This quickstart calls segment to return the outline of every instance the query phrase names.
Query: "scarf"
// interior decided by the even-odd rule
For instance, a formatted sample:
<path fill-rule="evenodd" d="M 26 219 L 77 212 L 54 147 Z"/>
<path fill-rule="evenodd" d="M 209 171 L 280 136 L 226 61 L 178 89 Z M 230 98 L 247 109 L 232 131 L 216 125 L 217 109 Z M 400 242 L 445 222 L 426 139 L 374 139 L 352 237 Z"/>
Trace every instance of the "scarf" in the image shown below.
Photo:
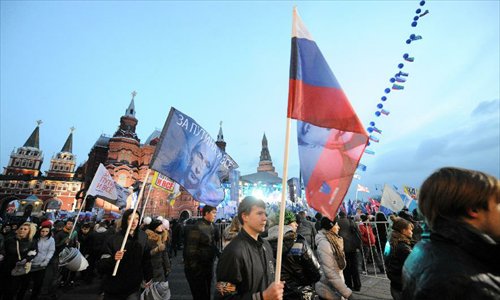
<path fill-rule="evenodd" d="M 344 270 L 346 266 L 346 262 L 345 255 L 343 248 L 343 239 L 339 235 L 334 233 L 330 231 L 324 231 L 324 232 L 327 239 L 331 245 L 334 250 L 334 258 L 335 258 L 340 270 Z"/>

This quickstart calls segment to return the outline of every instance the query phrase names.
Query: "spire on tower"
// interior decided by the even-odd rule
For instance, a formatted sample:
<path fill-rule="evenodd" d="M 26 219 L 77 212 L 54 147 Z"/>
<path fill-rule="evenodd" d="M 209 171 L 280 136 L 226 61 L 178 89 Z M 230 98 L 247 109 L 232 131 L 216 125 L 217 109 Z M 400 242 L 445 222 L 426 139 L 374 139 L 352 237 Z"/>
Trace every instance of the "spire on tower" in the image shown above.
<path fill-rule="evenodd" d="M 32 133 L 25 143 L 24 146 L 24 147 L 28 147 L 39 148 L 39 126 L 43 123 L 41 120 L 37 120 L 37 126 Z"/>
<path fill-rule="evenodd" d="M 73 133 L 75 129 L 75 127 L 71 127 L 70 129 L 70 133 L 62 149 L 61 148 L 61 152 L 67 152 L 72 153 L 72 147 Z"/>
<path fill-rule="evenodd" d="M 224 140 L 222 128 L 222 123 L 224 122 L 220 121 L 220 127 L 219 132 L 217 136 L 217 142 L 224 142 Z"/>
<path fill-rule="evenodd" d="M 136 90 L 131 93 L 132 97 L 132 98 L 128 108 L 127 109 L 125 113 L 126 116 L 131 116 L 135 117 L 135 110 L 134 99 L 137 94 Z"/>

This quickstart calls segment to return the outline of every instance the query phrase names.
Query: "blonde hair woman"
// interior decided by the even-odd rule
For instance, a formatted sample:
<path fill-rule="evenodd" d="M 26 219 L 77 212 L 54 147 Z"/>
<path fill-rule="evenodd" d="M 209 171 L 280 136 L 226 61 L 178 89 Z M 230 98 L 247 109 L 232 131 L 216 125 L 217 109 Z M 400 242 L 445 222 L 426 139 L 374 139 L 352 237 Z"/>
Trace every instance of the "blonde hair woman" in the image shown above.
<path fill-rule="evenodd" d="M 17 266 L 15 265 L 24 263 L 26 271 L 29 271 L 31 264 L 31 260 L 37 255 L 37 243 L 33 238 L 36 232 L 36 224 L 25 222 L 16 230 L 16 234 L 14 237 L 10 238 L 5 241 L 5 258 L 1 273 L 1 282 L 5 289 L 4 299 L 12 299 L 17 296 L 18 299 L 22 299 L 29 285 L 29 278 L 27 273 L 17 276 L 12 276 L 11 271 Z"/>

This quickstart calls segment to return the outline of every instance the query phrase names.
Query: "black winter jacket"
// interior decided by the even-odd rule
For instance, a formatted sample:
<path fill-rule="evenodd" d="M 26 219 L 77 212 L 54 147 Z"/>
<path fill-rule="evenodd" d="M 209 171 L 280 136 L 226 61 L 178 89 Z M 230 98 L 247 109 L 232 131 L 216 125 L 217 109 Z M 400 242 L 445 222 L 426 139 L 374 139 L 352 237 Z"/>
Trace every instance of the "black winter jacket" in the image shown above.
<path fill-rule="evenodd" d="M 184 250 L 183 254 L 185 269 L 189 272 L 191 272 L 195 275 L 202 275 L 204 271 L 208 270 L 212 272 L 213 265 L 215 257 L 219 255 L 219 250 L 216 245 L 217 245 L 218 236 L 214 226 L 212 223 L 202 218 L 193 225 L 186 225 L 185 232 Z"/>
<path fill-rule="evenodd" d="M 287 231 L 287 226 L 285 226 L 284 231 L 283 249 L 281 273 L 281 280 L 285 281 L 284 298 L 288 300 L 301 299 L 313 299 L 315 294 L 313 284 L 320 280 L 321 276 L 320 271 L 320 266 L 311 248 L 303 237 L 292 231 Z M 273 249 L 273 254 L 276 259 L 278 241 L 278 225 L 269 229 L 268 239 Z"/>
<path fill-rule="evenodd" d="M 263 239 L 259 236 L 257 240 L 253 239 L 243 228 L 240 232 L 226 247 L 219 260 L 216 273 L 218 281 L 216 287 L 216 295 L 215 299 L 232 299 L 261 300 L 261 294 L 274 280 L 274 263 L 273 252 L 269 242 Z"/>
<path fill-rule="evenodd" d="M 439 219 L 429 239 L 424 235 L 422 240 L 414 248 L 403 267 L 403 290 L 402 299 L 414 300 L 421 299 L 500 299 L 500 244 L 494 241 L 465 223 L 456 221 Z"/>
<path fill-rule="evenodd" d="M 410 254 L 412 250 L 410 245 L 401 241 L 399 241 L 395 249 L 392 249 L 392 247 L 389 255 L 385 262 L 386 262 L 386 271 L 387 275 L 391 282 L 391 287 L 399 291 L 403 290 L 402 289 L 402 269 L 405 261 Z"/>
<path fill-rule="evenodd" d="M 103 289 L 105 293 L 119 297 L 125 297 L 139 290 L 142 280 L 146 282 L 150 281 L 153 275 L 151 262 L 150 249 L 147 245 L 147 239 L 146 234 L 142 231 L 137 229 L 133 237 L 129 236 L 125 246 L 126 251 L 120 263 L 116 276 L 112 276 L 116 261 L 114 258 L 115 253 L 120 250 L 124 236 L 123 232 L 118 232 L 109 238 L 103 248 L 102 255 L 97 265 L 99 272 L 106 276 L 103 282 Z"/>
<path fill-rule="evenodd" d="M 339 235 L 343 238 L 344 244 L 344 253 L 355 253 L 357 249 L 361 249 L 361 235 L 358 227 L 354 222 L 354 221 L 346 217 L 342 217 L 338 219 L 339 228 L 340 226 Z"/>

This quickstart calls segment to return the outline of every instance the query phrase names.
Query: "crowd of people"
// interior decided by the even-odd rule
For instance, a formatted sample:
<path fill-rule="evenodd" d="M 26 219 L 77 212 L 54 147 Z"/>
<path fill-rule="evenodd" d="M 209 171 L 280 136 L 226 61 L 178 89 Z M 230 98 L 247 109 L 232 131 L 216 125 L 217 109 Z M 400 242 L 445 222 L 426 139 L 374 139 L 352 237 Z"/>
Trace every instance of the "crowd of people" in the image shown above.
<path fill-rule="evenodd" d="M 280 274 L 276 276 L 279 234 L 278 219 L 279 213 L 268 218 L 265 202 L 252 196 L 245 197 L 239 204 L 237 214 L 227 226 L 220 227 L 215 220 L 217 208 L 207 205 L 203 207 L 201 217 L 187 224 L 156 218 L 147 217 L 139 224 L 140 215 L 128 209 L 116 224 L 103 221 L 96 224 L 82 223 L 73 231 L 74 220 L 57 221 L 41 220 L 40 224 L 26 222 L 16 227 L 14 223 L 3 226 L 0 237 L 0 265 L 1 299 L 23 299 L 30 288 L 30 299 L 45 297 L 53 299 L 58 286 L 71 287 L 77 277 L 86 282 L 101 276 L 101 299 L 139 299 L 144 291 L 168 289 L 168 277 L 171 270 L 170 260 L 182 248 L 184 271 L 193 299 L 321 299 L 355 299 L 362 286 L 361 275 L 370 273 L 387 277 L 390 281 L 390 291 L 393 299 L 500 299 L 500 185 L 497 178 L 480 172 L 454 168 L 442 168 L 431 175 L 422 185 L 419 202 L 419 214 L 404 210 L 387 216 L 379 211 L 374 217 L 358 211 L 354 216 L 341 212 L 332 220 L 317 213 L 313 219 L 305 211 L 295 214 L 285 209 Z M 89 267 L 78 273 L 59 266 L 59 255 L 66 247 L 76 247 L 88 261 Z M 119 265 L 116 275 L 112 274 L 118 261 Z"/>

